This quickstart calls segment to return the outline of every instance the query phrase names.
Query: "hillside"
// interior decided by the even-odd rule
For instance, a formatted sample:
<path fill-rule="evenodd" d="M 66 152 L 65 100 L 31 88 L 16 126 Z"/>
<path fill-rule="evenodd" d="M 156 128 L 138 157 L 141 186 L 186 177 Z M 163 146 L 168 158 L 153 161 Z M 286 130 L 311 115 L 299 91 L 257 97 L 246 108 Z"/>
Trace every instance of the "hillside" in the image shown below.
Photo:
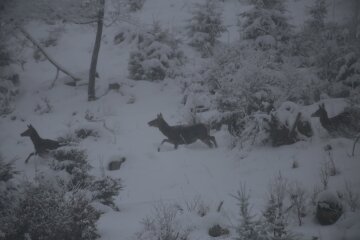
<path fill-rule="evenodd" d="M 50 163 L 56 161 L 51 157 L 33 156 L 26 165 L 25 158 L 35 149 L 29 137 L 19 136 L 31 123 L 42 138 L 55 139 L 69 136 L 79 129 L 91 129 L 97 134 L 72 143 L 69 147 L 85 150 L 88 162 L 92 167 L 90 174 L 99 178 L 106 176 L 120 178 L 123 188 L 113 200 L 119 211 L 96 202 L 93 206 L 103 212 L 96 224 L 99 239 L 109 240 L 122 239 L 179 239 L 185 235 L 187 240 L 203 239 L 215 239 L 207 233 L 216 223 L 229 230 L 229 234 L 219 237 L 219 239 L 233 239 L 239 237 L 237 230 L 241 221 L 239 203 L 235 196 L 244 184 L 250 195 L 249 201 L 251 213 L 255 219 L 262 216 L 267 205 L 270 190 L 279 179 L 288 186 L 284 199 L 284 208 L 291 206 L 291 191 L 298 186 L 305 191 L 305 213 L 300 227 L 295 209 L 290 207 L 285 216 L 287 228 L 300 239 L 354 240 L 360 238 L 359 190 L 360 186 L 360 143 L 351 157 L 354 139 L 330 135 L 317 118 L 309 116 L 318 109 L 319 103 L 325 103 L 330 117 L 342 112 L 348 102 L 346 98 L 324 97 L 319 101 L 296 105 L 310 123 L 314 134 L 292 144 L 274 147 L 270 144 L 243 145 L 228 130 L 226 124 L 210 130 L 210 135 L 215 136 L 219 148 L 209 148 L 200 141 L 174 149 L 173 145 L 165 142 L 158 153 L 157 148 L 165 136 L 156 128 L 151 127 L 147 124 L 161 112 L 169 125 L 191 124 L 191 104 L 205 105 L 206 111 L 197 116 L 203 123 L 216 118 L 221 110 L 215 108 L 214 102 L 219 95 L 206 94 L 208 86 L 202 85 L 204 68 L 213 59 L 202 58 L 200 53 L 188 44 L 190 40 L 186 29 L 195 1 L 146 0 L 142 8 L 126 17 L 128 21 L 120 21 L 104 28 L 97 70 L 99 76 L 96 80 L 96 94 L 101 98 L 91 102 L 87 101 L 87 79 L 95 33 L 94 27 L 60 22 L 50 25 L 37 21 L 32 21 L 25 25 L 28 32 L 39 41 L 56 32 L 56 45 L 46 47 L 46 51 L 64 67 L 82 79 L 76 88 L 65 84 L 71 80 L 61 72 L 54 86 L 50 87 L 57 71 L 46 59 L 35 60 L 34 49 L 28 42 L 20 54 L 26 63 L 22 66 L 13 63 L 9 68 L 19 75 L 20 82 L 12 113 L 0 116 L 0 152 L 5 162 L 11 162 L 19 173 L 14 176 L 14 183 L 21 185 L 25 181 L 36 182 L 39 175 L 65 175 L 61 173 L 54 173 Z M 131 79 L 128 64 L 131 53 L 138 48 L 136 41 L 129 38 L 117 45 L 113 38 L 122 32 L 142 34 L 156 23 L 169 31 L 179 43 L 177 47 L 185 56 L 184 64 L 174 70 L 176 77 L 152 81 Z M 315 218 L 316 207 L 311 202 L 315 192 L 324 187 L 322 170 L 329 167 L 329 161 L 338 170 L 334 176 L 328 176 L 327 191 L 342 197 L 344 213 L 336 223 L 328 226 L 321 226 Z M 236 0 L 224 0 L 223 5 L 223 22 L 227 29 L 218 37 L 219 45 L 232 44 L 240 39 L 236 16 L 241 12 L 247 12 L 249 6 Z M 303 12 L 310 1 L 290 1 L 288 6 L 291 23 L 300 26 L 306 17 Z M 151 219 L 170 225 L 176 238 L 157 238 L 162 226 L 151 230 Z M 109 162 L 126 157 L 119 170 L 111 171 L 107 169 Z M 345 196 L 349 191 L 353 193 L 357 206 L 354 210 L 350 209 Z M 119 83 L 120 89 L 107 91 L 108 84 Z M 347 11 L 339 8 L 333 18 L 343 19 L 340 12 Z M 305 73 L 300 79 L 313 78 L 311 74 L 299 67 Z M 195 102 L 184 104 L 184 95 Z M 0 239 L 7 239 L 0 226 Z"/>

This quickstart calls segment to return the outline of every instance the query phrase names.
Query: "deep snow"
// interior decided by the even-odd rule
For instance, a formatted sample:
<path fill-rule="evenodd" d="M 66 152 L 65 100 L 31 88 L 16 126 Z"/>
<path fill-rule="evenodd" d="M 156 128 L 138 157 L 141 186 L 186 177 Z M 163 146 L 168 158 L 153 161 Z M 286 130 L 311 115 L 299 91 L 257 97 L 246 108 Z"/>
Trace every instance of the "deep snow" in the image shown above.
<path fill-rule="evenodd" d="M 210 239 L 207 233 L 209 227 L 217 223 L 230 227 L 232 233 L 228 238 L 234 237 L 234 228 L 238 223 L 238 209 L 235 199 L 230 195 L 235 193 L 244 182 L 251 191 L 251 201 L 253 213 L 260 214 L 264 206 L 269 184 L 279 172 L 292 183 L 296 181 L 302 184 L 310 195 L 315 185 L 320 186 L 319 168 L 328 155 L 324 150 L 324 146 L 330 143 L 333 147 L 333 157 L 341 174 L 330 178 L 330 189 L 335 192 L 344 190 L 344 180 L 350 181 L 358 193 L 360 188 L 360 147 L 358 146 L 354 157 L 349 157 L 353 141 L 343 138 L 331 139 L 315 118 L 311 120 L 316 133 L 314 137 L 292 145 L 275 148 L 266 146 L 249 149 L 229 149 L 231 137 L 225 129 L 212 133 L 216 138 L 220 147 L 211 149 L 199 142 L 186 146 L 181 145 L 178 150 L 174 150 L 172 145 L 163 144 L 161 152 L 157 152 L 158 145 L 164 138 L 159 130 L 148 126 L 147 122 L 153 119 L 161 112 L 170 125 L 185 123 L 187 117 L 183 114 L 181 87 L 179 81 L 168 79 L 162 82 L 134 81 L 127 79 L 127 62 L 131 44 L 114 45 L 112 41 L 118 27 L 117 25 L 105 29 L 98 66 L 100 77 L 97 81 L 97 95 L 105 91 L 108 83 L 117 82 L 121 84 L 121 93 L 111 92 L 95 102 L 86 102 L 87 86 L 70 87 L 63 84 L 65 78 L 62 74 L 53 89 L 48 89 L 55 75 L 55 69 L 46 61 L 37 63 L 32 59 L 30 50 L 24 54 L 29 56 L 24 71 L 19 69 L 21 82 L 21 94 L 18 100 L 16 110 L 8 117 L 0 119 L 0 151 L 6 159 L 16 159 L 15 165 L 21 172 L 20 178 L 31 179 L 37 171 L 46 170 L 46 160 L 39 157 L 32 158 L 26 166 L 24 159 L 33 149 L 30 139 L 20 137 L 20 133 L 26 128 L 26 124 L 31 123 L 38 131 L 41 136 L 54 139 L 81 126 L 90 126 L 100 131 L 100 138 L 96 139 L 89 138 L 80 143 L 80 147 L 86 149 L 95 175 L 101 175 L 101 169 L 113 156 L 123 156 L 127 159 L 119 171 L 105 171 L 108 176 L 121 177 L 125 186 L 116 199 L 116 204 L 121 208 L 119 212 L 109 211 L 101 217 L 98 223 L 101 239 L 135 239 L 134 233 L 141 229 L 141 220 L 152 212 L 154 204 L 160 201 L 183 204 L 192 200 L 198 196 L 210 207 L 210 212 L 205 218 L 200 218 L 194 214 L 189 214 L 184 222 L 194 227 L 189 239 Z M 52 56 L 69 70 L 85 78 L 90 61 L 94 32 L 91 27 L 67 25 L 58 45 L 47 49 Z M 189 18 L 189 9 L 194 1 L 184 1 L 148 0 L 143 9 L 133 17 L 145 26 L 155 21 L 159 21 L 186 40 L 186 35 L 183 31 L 184 20 Z M 359 226 L 360 219 L 359 212 L 354 213 L 349 212 L 333 226 L 323 227 L 316 223 L 311 212 L 305 219 L 303 227 L 297 227 L 295 218 L 290 219 L 292 229 L 309 239 L 313 236 L 318 236 L 322 239 L 340 239 L 340 235 L 346 235 L 348 239 L 360 239 Z M 238 38 L 235 22 L 239 2 L 234 0 L 225 3 L 225 24 L 230 26 L 229 31 L 223 35 L 222 41 L 227 42 Z M 36 105 L 44 97 L 48 98 L 54 110 L 50 113 L 40 115 L 34 112 Z M 38 39 L 46 35 L 48 28 L 33 22 L 26 27 Z M 202 61 L 193 52 L 190 70 L 194 72 L 200 67 Z M 334 114 L 343 107 L 341 102 L 328 102 L 330 114 Z M 86 113 L 92 114 L 100 122 L 88 122 L 84 117 Z M 225 201 L 221 213 L 215 212 L 220 201 Z M 302 15 L 298 9 L 294 15 L 297 21 L 301 21 Z M 107 131 L 103 126 L 103 120 L 114 133 Z M 291 167 L 294 160 L 300 164 L 295 170 Z M 308 108 L 308 113 L 317 109 L 315 105 Z M 135 99 L 135 103 L 127 104 L 130 98 Z M 16 116 L 16 120 L 10 120 L 10 116 Z M 190 51 L 187 46 L 184 51 Z"/>

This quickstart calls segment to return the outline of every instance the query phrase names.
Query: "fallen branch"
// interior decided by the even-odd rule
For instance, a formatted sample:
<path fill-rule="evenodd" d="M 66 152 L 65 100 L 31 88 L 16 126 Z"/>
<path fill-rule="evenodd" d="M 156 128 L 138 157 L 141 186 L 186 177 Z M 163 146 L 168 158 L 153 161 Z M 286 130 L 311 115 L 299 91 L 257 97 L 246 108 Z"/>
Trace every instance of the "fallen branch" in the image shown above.
<path fill-rule="evenodd" d="M 52 88 L 58 76 L 58 72 L 60 71 L 67 75 L 76 82 L 80 80 L 80 79 L 76 77 L 71 73 L 54 60 L 40 45 L 26 30 L 21 27 L 18 27 L 21 33 L 34 44 L 47 59 L 50 63 L 56 67 L 57 71 L 56 77 L 55 78 L 52 84 Z"/>

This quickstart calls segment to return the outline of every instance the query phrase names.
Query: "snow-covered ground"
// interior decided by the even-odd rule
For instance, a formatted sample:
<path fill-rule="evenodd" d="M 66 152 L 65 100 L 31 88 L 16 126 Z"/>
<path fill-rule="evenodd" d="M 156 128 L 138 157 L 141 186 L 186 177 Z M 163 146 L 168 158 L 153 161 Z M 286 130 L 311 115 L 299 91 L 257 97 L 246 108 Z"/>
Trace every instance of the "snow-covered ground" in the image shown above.
<path fill-rule="evenodd" d="M 55 75 L 55 69 L 47 62 L 36 62 L 31 58 L 32 51 L 28 52 L 29 57 L 24 70 L 19 70 L 21 82 L 20 93 L 15 111 L 7 117 L 0 119 L 0 151 L 6 159 L 16 159 L 15 167 L 21 171 L 20 178 L 31 179 L 38 170 L 46 169 L 46 159 L 34 157 L 26 165 L 23 160 L 34 149 L 30 139 L 20 137 L 20 133 L 25 130 L 27 124 L 32 124 L 42 137 L 54 139 L 81 126 L 89 126 L 98 130 L 100 134 L 99 138 L 90 138 L 80 143 L 80 147 L 86 150 L 95 175 L 100 175 L 103 167 L 115 156 L 123 156 L 127 159 L 119 171 L 106 171 L 106 175 L 123 179 L 124 188 L 116 199 L 120 212 L 109 211 L 102 216 L 98 223 L 99 232 L 103 240 L 128 239 L 136 239 L 134 234 L 142 229 L 141 220 L 152 213 L 154 205 L 160 202 L 185 204 L 199 197 L 210 207 L 210 213 L 203 218 L 199 218 L 196 214 L 189 214 L 183 222 L 194 227 L 188 239 L 211 239 L 207 232 L 210 227 L 217 223 L 230 228 L 231 234 L 222 239 L 232 239 L 235 235 L 234 227 L 238 224 L 239 209 L 233 196 L 244 182 L 251 191 L 251 201 L 252 209 L 255 214 L 260 214 L 266 202 L 266 196 L 270 182 L 280 173 L 291 183 L 299 182 L 311 194 L 315 186 L 321 186 L 320 177 L 320 168 L 329 155 L 323 148 L 329 143 L 333 148 L 332 156 L 340 173 L 329 180 L 329 187 L 332 192 L 343 191 L 345 181 L 349 181 L 357 192 L 360 188 L 360 146 L 355 153 L 355 157 L 351 157 L 352 141 L 344 138 L 330 138 L 316 118 L 311 120 L 316 133 L 312 138 L 291 145 L 274 148 L 267 146 L 245 150 L 228 148 L 231 137 L 225 128 L 211 134 L 216 137 L 219 147 L 212 150 L 200 142 L 185 146 L 181 145 L 177 150 L 165 143 L 158 153 L 157 148 L 164 137 L 158 129 L 149 127 L 147 123 L 161 113 L 170 125 L 185 123 L 183 112 L 181 86 L 178 80 L 167 79 L 161 82 L 135 81 L 128 79 L 127 63 L 132 44 L 113 45 L 113 38 L 118 30 L 118 25 L 113 25 L 109 28 L 105 28 L 98 65 L 97 94 L 105 92 L 109 83 L 118 82 L 121 86 L 120 93 L 112 92 L 94 102 L 87 102 L 87 86 L 71 87 L 63 84 L 65 77 L 61 74 L 54 88 L 49 88 Z M 65 67 L 79 76 L 85 77 L 89 65 L 94 35 L 94 31 L 91 27 L 66 25 L 57 47 L 47 48 L 48 52 Z M 142 11 L 136 13 L 135 19 L 145 25 L 158 21 L 179 35 L 186 43 L 186 35 L 183 28 L 189 16 L 189 10 L 194 1 L 147 0 Z M 292 230 L 308 239 L 315 235 L 322 239 L 340 239 L 344 235 L 351 239 L 360 239 L 359 227 L 360 219 L 359 210 L 355 213 L 348 212 L 334 225 L 326 227 L 318 225 L 311 213 L 306 216 L 302 227 L 298 227 L 295 216 L 289 220 Z M 222 41 L 232 41 L 238 38 L 235 21 L 239 5 L 238 1 L 226 1 L 224 19 L 230 30 L 222 36 Z M 47 28 L 34 23 L 28 25 L 28 29 L 37 39 L 46 34 Z M 39 114 L 34 111 L 37 104 L 42 104 L 45 97 L 52 107 L 51 113 Z M 85 118 L 85 114 L 92 114 L 100 122 L 88 122 Z M 193 69 L 200 67 L 201 60 L 193 60 Z M 225 202 L 220 212 L 215 211 L 221 201 Z M 328 108 L 335 113 L 336 109 L 331 101 Z M 298 162 L 299 168 L 291 168 L 294 161 Z M 104 122 L 113 132 L 107 130 L 102 126 Z M 302 15 L 296 12 L 295 17 L 299 20 Z M 309 106 L 310 110 L 316 110 L 318 106 Z"/>

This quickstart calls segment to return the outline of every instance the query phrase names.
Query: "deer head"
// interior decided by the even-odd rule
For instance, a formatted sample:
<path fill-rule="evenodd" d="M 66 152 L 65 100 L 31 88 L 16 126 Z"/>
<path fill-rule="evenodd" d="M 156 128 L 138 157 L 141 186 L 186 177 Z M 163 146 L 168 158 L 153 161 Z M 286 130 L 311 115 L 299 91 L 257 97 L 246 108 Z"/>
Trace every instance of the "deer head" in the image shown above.
<path fill-rule="evenodd" d="M 27 136 L 31 136 L 33 134 L 34 130 L 33 126 L 30 124 L 26 126 L 29 128 L 22 133 L 21 132 L 21 136 L 24 136 L 22 137 Z"/>
<path fill-rule="evenodd" d="M 148 125 L 152 127 L 159 127 L 164 120 L 162 115 L 160 112 L 160 115 L 159 113 L 155 119 L 148 122 Z"/>
<path fill-rule="evenodd" d="M 311 117 L 320 117 L 322 116 L 327 117 L 327 111 L 326 111 L 324 103 L 320 104 L 319 105 L 318 107 L 319 107 L 317 111 L 312 114 Z"/>

